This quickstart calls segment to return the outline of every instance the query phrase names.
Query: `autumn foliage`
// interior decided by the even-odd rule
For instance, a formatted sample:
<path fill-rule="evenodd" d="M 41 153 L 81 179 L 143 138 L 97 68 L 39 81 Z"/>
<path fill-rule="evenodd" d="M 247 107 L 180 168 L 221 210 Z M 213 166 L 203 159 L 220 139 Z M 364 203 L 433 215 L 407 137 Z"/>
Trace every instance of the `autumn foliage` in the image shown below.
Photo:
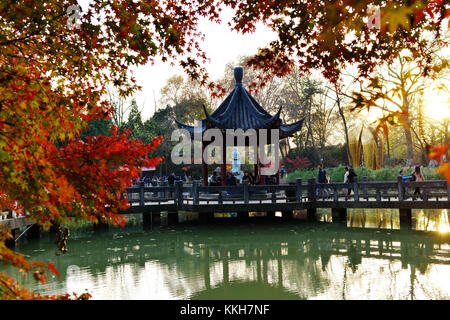
<path fill-rule="evenodd" d="M 299 156 L 295 156 L 297 157 L 293 159 L 287 158 L 286 157 L 286 161 L 295 169 L 299 169 L 307 167 L 309 167 L 311 164 L 310 160 L 307 157 L 301 158 Z"/>
<path fill-rule="evenodd" d="M 125 218 L 117 213 L 129 206 L 124 190 L 139 173 L 141 167 L 158 165 L 160 158 L 148 158 L 149 153 L 159 145 L 161 138 L 156 138 L 148 145 L 128 138 L 128 132 L 120 133 L 114 127 L 110 135 L 80 138 L 80 134 L 89 119 L 108 118 L 113 110 L 104 98 L 106 83 L 113 83 L 124 95 L 137 88 L 128 74 L 129 65 L 136 62 L 146 62 L 151 54 L 150 48 L 140 49 L 134 45 L 136 34 L 131 34 L 129 21 L 124 21 L 121 12 L 125 3 L 111 3 L 110 7 L 120 19 L 110 19 L 118 23 L 119 29 L 110 24 L 113 37 L 102 33 L 100 26 L 94 24 L 92 14 L 88 12 L 81 29 L 72 29 L 67 26 L 66 8 L 76 1 L 0 1 L 1 26 L 0 43 L 0 177 L 0 209 L 13 209 L 20 214 L 26 213 L 30 219 L 47 229 L 53 224 L 69 223 L 73 218 L 122 225 Z M 58 274 L 52 263 L 29 262 L 4 246 L 4 241 L 11 236 L 8 230 L 3 230 L 0 239 L 0 257 L 3 264 L 17 267 L 21 272 L 30 273 L 39 281 L 46 282 L 48 271 Z M 64 295 L 53 297 L 39 296 L 23 288 L 7 275 L 0 273 L 0 297 L 17 299 L 46 298 L 87 298 L 87 295 Z M 106 8 L 106 2 L 99 2 L 92 5 L 92 10 Z M 175 39 L 173 44 L 167 44 L 166 49 L 178 45 Z M 132 59 L 133 53 L 139 52 L 139 57 Z"/>
<path fill-rule="evenodd" d="M 444 176 L 449 184 L 450 184 L 450 165 L 447 159 L 447 161 L 443 161 L 444 156 L 448 155 L 448 150 L 450 146 L 450 144 L 441 144 L 443 145 L 431 146 L 429 147 L 428 156 L 430 160 L 436 160 L 440 166 L 437 170 L 439 172 Z"/>
<path fill-rule="evenodd" d="M 268 1 L 252 0 L 196 1 L 166 0 L 158 1 L 90 0 L 80 13 L 79 27 L 70 27 L 67 9 L 72 5 L 78 5 L 76 0 L 0 0 L 0 122 L 0 207 L 26 212 L 32 220 L 47 228 L 53 223 L 68 223 L 73 218 L 122 224 L 124 219 L 115 213 L 127 207 L 127 199 L 123 195 L 124 189 L 139 172 L 140 167 L 156 165 L 160 159 L 150 159 L 147 154 L 159 145 L 160 137 L 148 146 L 128 138 L 126 133 L 119 133 L 114 127 L 110 135 L 80 139 L 80 133 L 90 119 L 111 117 L 112 109 L 105 99 L 106 85 L 114 85 L 125 96 L 139 89 L 130 70 L 132 66 L 153 63 L 157 57 L 180 65 L 190 77 L 213 90 L 213 94 L 223 93 L 223 89 L 211 82 L 204 67 L 207 57 L 200 44 L 203 35 L 197 25 L 204 18 L 219 24 L 222 6 L 228 6 L 236 12 L 229 27 L 242 33 L 252 32 L 257 22 L 262 22 L 278 33 L 278 38 L 249 61 L 248 65 L 265 71 L 259 85 L 272 76 L 283 76 L 295 66 L 305 73 L 312 69 L 320 69 L 329 80 L 337 81 L 341 70 L 348 62 L 357 65 L 359 74 L 364 77 L 378 64 L 391 60 L 404 48 L 411 50 L 420 63 L 427 64 L 429 57 L 423 33 L 431 30 L 440 42 L 439 27 L 449 12 L 444 1 L 351 1 Z M 52 264 L 30 263 L 4 246 L 5 232 L 0 240 L 0 256 L 2 262 L 16 267 L 25 272 L 33 272 L 37 280 L 45 282 L 47 271 L 56 272 Z M 29 292 L 4 274 L 0 274 L 0 297 L 17 299 L 46 298 L 88 298 L 86 295 L 42 297 Z M 368 5 L 382 5 L 382 19 L 389 22 L 379 30 L 369 29 L 365 20 L 368 16 Z M 346 38 L 351 32 L 355 39 Z"/>

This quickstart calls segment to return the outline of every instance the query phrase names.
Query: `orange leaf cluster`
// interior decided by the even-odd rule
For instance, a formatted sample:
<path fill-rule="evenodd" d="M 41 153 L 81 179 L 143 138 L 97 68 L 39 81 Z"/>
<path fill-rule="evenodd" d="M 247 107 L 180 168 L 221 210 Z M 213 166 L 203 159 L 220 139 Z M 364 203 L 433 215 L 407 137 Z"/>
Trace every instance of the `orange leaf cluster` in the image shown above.
<path fill-rule="evenodd" d="M 438 162 L 439 166 L 437 170 L 439 172 L 444 176 L 445 176 L 448 183 L 450 183 L 450 164 L 448 163 L 448 159 L 444 161 L 442 160 L 447 157 L 450 144 L 440 144 L 442 145 L 433 146 L 429 147 L 428 154 L 429 159 L 431 160 L 435 160 Z"/>

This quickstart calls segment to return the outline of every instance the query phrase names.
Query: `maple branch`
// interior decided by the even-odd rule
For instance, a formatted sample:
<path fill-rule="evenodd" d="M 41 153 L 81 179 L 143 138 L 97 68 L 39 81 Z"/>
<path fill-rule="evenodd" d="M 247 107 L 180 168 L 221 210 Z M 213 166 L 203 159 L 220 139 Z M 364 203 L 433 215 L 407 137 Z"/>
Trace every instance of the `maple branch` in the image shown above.
<path fill-rule="evenodd" d="M 0 46 L 6 46 L 16 42 L 20 42 L 21 41 L 26 40 L 34 36 L 36 36 L 40 34 L 41 32 L 45 30 L 42 26 L 42 28 L 35 32 L 28 35 L 24 36 L 20 38 L 12 39 L 2 42 L 0 42 Z M 58 15 L 54 17 L 48 21 L 49 25 L 48 27 L 51 27 L 52 22 L 57 19 L 67 14 L 64 11 L 63 13 Z"/>
<path fill-rule="evenodd" d="M 13 295 L 15 297 L 17 297 L 18 296 L 16 292 L 12 289 L 6 281 L 0 276 L 0 281 L 3 285 L 3 287 L 8 289 Z"/>

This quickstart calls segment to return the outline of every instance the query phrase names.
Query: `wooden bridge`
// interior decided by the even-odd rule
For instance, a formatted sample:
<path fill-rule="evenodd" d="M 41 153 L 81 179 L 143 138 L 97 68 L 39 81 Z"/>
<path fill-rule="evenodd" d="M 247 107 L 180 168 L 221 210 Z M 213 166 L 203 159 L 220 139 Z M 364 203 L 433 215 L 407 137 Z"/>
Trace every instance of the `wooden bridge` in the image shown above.
<path fill-rule="evenodd" d="M 450 188 L 445 180 L 420 182 L 403 182 L 400 176 L 396 182 L 369 182 L 365 176 L 362 182 L 317 184 L 315 179 L 308 179 L 307 183 L 303 183 L 301 179 L 297 179 L 295 184 L 250 186 L 246 185 L 232 186 L 202 186 L 199 181 L 194 181 L 192 185 L 185 184 L 181 181 L 176 181 L 174 186 L 163 185 L 155 186 L 146 186 L 142 184 L 127 189 L 127 196 L 130 203 L 130 208 L 122 213 L 143 213 L 145 222 L 151 213 L 151 221 L 158 221 L 160 212 L 167 211 L 169 223 L 177 223 L 178 211 L 198 212 L 200 220 L 210 221 L 216 212 L 236 212 L 239 218 L 249 218 L 249 212 L 267 212 L 267 216 L 274 216 L 275 211 L 281 211 L 284 219 L 291 219 L 293 210 L 306 210 L 309 218 L 313 219 L 317 208 L 331 208 L 333 220 L 341 220 L 346 218 L 346 208 L 399 208 L 401 223 L 411 221 L 411 209 L 443 209 L 450 208 Z M 353 189 L 350 196 L 343 192 L 349 189 Z M 420 195 L 414 195 L 416 188 L 420 188 Z"/>
<path fill-rule="evenodd" d="M 156 225 L 160 223 L 161 217 L 161 212 L 168 212 L 168 225 L 177 224 L 179 211 L 192 212 L 198 213 L 200 222 L 211 222 L 214 218 L 214 213 L 232 212 L 237 214 L 238 220 L 248 220 L 250 212 L 265 212 L 267 218 L 274 218 L 277 211 L 282 213 L 283 220 L 292 220 L 293 212 L 299 210 L 306 210 L 308 219 L 314 221 L 317 208 L 330 208 L 332 212 L 332 222 L 346 221 L 347 208 L 398 208 L 400 215 L 400 224 L 409 228 L 411 224 L 411 209 L 450 209 L 450 187 L 445 180 L 439 181 L 413 182 L 403 182 L 400 176 L 396 182 L 369 182 L 365 176 L 361 182 L 317 184 L 315 179 L 308 179 L 307 183 L 303 183 L 301 179 L 297 179 L 295 184 L 248 186 L 250 185 L 227 186 L 202 186 L 200 181 L 195 181 L 191 184 L 185 184 L 181 181 L 176 181 L 174 186 L 164 185 L 154 186 L 138 185 L 127 189 L 127 195 L 131 207 L 121 214 L 142 213 L 144 225 Z M 23 217 L 15 217 L 11 212 L 7 215 L 0 216 L 0 225 L 8 225 L 17 237 L 21 227 L 30 228 L 30 232 L 37 236 L 39 232 L 39 226 L 32 226 L 32 222 Z M 416 188 L 420 188 L 420 195 L 413 195 Z M 350 197 L 344 191 L 352 189 Z M 103 228 L 107 226 L 100 224 L 95 227 Z"/>

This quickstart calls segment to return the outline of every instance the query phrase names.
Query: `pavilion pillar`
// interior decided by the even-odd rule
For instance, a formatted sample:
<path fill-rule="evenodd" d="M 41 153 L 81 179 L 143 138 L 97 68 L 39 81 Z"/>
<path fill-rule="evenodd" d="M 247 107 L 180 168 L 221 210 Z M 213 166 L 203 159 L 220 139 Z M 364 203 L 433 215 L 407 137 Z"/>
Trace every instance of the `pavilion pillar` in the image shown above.
<path fill-rule="evenodd" d="M 266 176 L 261 173 L 260 176 L 260 184 L 262 185 L 266 185 Z M 264 148 L 264 144 L 263 146 L 259 145 L 260 140 L 259 142 L 258 140 L 258 147 L 259 149 L 263 148 L 263 152 L 265 152 Z M 258 156 L 258 162 L 259 168 L 264 167 L 264 165 L 260 163 L 259 158 Z"/>
<path fill-rule="evenodd" d="M 261 173 L 261 185 L 266 185 L 266 175 L 262 175 Z"/>
<path fill-rule="evenodd" d="M 203 186 L 208 186 L 208 176 L 207 165 L 204 158 L 204 151 L 206 147 L 204 142 L 202 142 L 202 158 L 201 156 L 202 162 L 202 170 L 203 182 Z"/>
<path fill-rule="evenodd" d="M 257 175 L 258 177 L 258 172 L 259 168 L 258 165 L 259 161 L 258 146 L 258 135 L 256 135 L 256 144 L 255 155 L 255 159 L 256 163 L 254 164 L 255 168 L 255 182 L 256 180 Z M 249 145 L 250 147 L 250 144 Z"/>
<path fill-rule="evenodd" d="M 221 173 L 221 180 L 222 186 L 225 186 L 226 184 L 226 144 L 225 139 L 221 139 L 223 140 L 222 149 L 222 156 Z"/>
<path fill-rule="evenodd" d="M 254 165 L 254 174 L 255 182 L 259 172 L 259 136 L 257 133 L 257 142 L 255 159 L 256 159 L 256 163 Z M 259 134 L 259 131 L 258 132 Z"/>

